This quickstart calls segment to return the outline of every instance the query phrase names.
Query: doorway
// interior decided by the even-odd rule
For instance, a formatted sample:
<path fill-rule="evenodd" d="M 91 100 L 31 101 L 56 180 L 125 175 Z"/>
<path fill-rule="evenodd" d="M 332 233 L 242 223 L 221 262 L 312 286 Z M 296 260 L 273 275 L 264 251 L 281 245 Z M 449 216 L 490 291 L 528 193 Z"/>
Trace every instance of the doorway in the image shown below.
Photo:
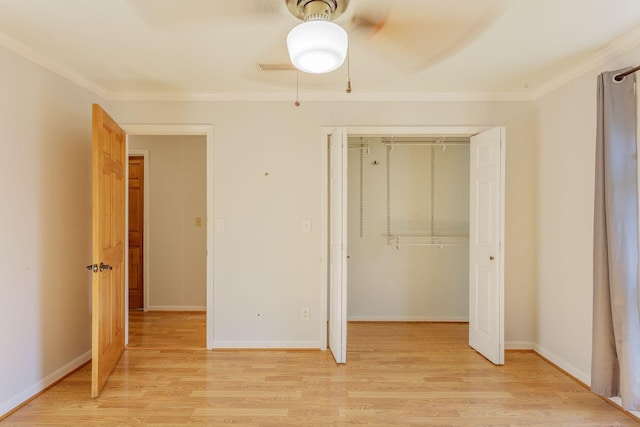
<path fill-rule="evenodd" d="M 213 230 L 211 226 L 213 215 L 213 199 L 212 195 L 213 183 L 213 127 L 206 125 L 123 125 L 128 137 L 128 147 L 132 137 L 155 137 L 200 136 L 204 141 L 205 151 L 203 156 L 205 160 L 204 185 L 204 211 L 195 215 L 185 216 L 184 221 L 192 231 L 202 231 L 205 243 L 203 248 L 204 264 L 204 299 L 202 304 L 198 303 L 191 306 L 187 305 L 186 309 L 191 310 L 204 308 L 205 312 L 202 322 L 205 326 L 206 348 L 211 350 L 213 341 L 213 275 L 212 266 L 213 244 Z M 129 154 L 139 154 L 146 155 L 145 172 L 147 178 L 148 171 L 154 167 L 153 158 L 148 149 L 137 149 L 138 151 L 128 148 Z M 149 264 L 149 254 L 154 248 L 149 243 L 149 232 L 147 231 L 144 238 L 144 263 Z M 149 300 L 149 292 L 144 292 L 145 308 L 154 308 L 153 304 L 159 301 Z M 129 339 L 129 314 L 127 309 L 125 321 L 127 344 Z M 149 266 L 145 265 L 143 274 L 145 283 L 149 281 Z M 146 212 L 149 212 L 148 190 L 145 195 Z M 159 307 L 174 310 L 180 307 Z M 128 277 L 129 273 L 128 266 L 124 277 Z M 186 295 L 182 305 L 190 296 Z M 181 239 L 179 244 L 186 244 Z M 129 260 L 129 253 L 124 258 Z M 155 191 L 162 191 L 160 187 Z M 185 291 L 187 295 L 191 291 Z"/>
<path fill-rule="evenodd" d="M 425 128 L 322 128 L 323 172 L 323 217 L 321 223 L 322 231 L 322 275 L 321 282 L 325 317 L 321 323 L 322 332 L 328 335 L 323 343 L 326 350 L 328 341 L 337 363 L 346 363 L 346 343 L 347 327 L 346 304 L 347 285 L 346 274 L 347 266 L 346 209 L 347 178 L 346 155 L 348 135 L 393 137 L 399 135 L 405 137 L 427 137 L 438 136 L 470 138 L 471 143 L 469 167 L 470 182 L 469 217 L 469 345 L 495 364 L 504 364 L 504 245 L 502 244 L 504 233 L 504 128 L 474 127 L 429 127 Z M 399 244 L 401 236 L 393 235 L 387 226 L 385 236 L 390 244 Z M 336 335 L 342 339 L 343 346 L 336 346 Z M 341 150 L 333 146 L 340 140 Z M 344 237 L 335 235 L 335 230 L 339 231 Z M 336 275 L 336 266 L 341 271 Z M 341 251 L 329 250 L 335 247 Z M 340 192 L 330 190 L 340 188 Z M 341 242 L 334 242 L 337 237 Z"/>
<path fill-rule="evenodd" d="M 152 136 L 136 135 L 129 138 L 129 259 L 129 309 L 130 323 L 129 348 L 139 347 L 154 348 L 158 346 L 170 348 L 201 348 L 205 348 L 206 270 L 206 223 L 203 219 L 206 212 L 206 137 L 198 135 L 156 135 Z M 191 333 L 162 333 L 168 329 L 164 324 L 176 326 L 185 322 L 184 330 Z M 144 296 L 144 313 L 135 312 L 133 304 L 139 301 L 140 292 L 138 288 L 142 288 Z M 137 259 L 144 249 L 146 265 L 139 268 Z M 136 286 L 145 271 L 144 286 Z M 141 208 L 143 200 L 147 201 L 147 209 Z M 177 339 L 182 335 L 191 338 L 183 340 Z M 141 239 L 148 243 L 145 247 L 140 244 Z M 147 167 L 143 169 L 145 157 Z"/>
<path fill-rule="evenodd" d="M 349 322 L 467 322 L 469 315 L 469 252 L 468 247 L 469 225 L 469 137 L 370 137 L 350 135 L 348 139 L 348 180 L 347 235 L 349 247 L 347 313 Z"/>

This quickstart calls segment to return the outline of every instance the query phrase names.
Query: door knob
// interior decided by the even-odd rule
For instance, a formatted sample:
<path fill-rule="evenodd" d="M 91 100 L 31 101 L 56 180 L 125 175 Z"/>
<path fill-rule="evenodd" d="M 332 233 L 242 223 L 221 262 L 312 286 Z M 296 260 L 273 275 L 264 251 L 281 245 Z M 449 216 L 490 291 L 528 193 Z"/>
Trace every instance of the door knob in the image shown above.
<path fill-rule="evenodd" d="M 494 256 L 490 256 L 489 258 L 490 260 L 494 260 L 495 259 Z"/>
<path fill-rule="evenodd" d="M 87 266 L 86 265 L 86 269 L 91 271 L 95 273 L 98 272 L 98 265 L 96 264 L 91 264 Z"/>
<path fill-rule="evenodd" d="M 105 270 L 111 270 L 114 268 L 110 265 L 108 265 L 101 262 L 99 268 L 99 269 L 101 272 Z"/>

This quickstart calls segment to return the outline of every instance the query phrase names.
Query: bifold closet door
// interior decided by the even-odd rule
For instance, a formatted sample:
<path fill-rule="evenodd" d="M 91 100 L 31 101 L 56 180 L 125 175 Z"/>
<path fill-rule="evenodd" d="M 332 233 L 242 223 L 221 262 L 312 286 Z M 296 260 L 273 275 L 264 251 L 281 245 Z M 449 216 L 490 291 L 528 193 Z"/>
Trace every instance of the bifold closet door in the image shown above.
<path fill-rule="evenodd" d="M 472 137 L 470 143 L 470 182 L 469 269 L 469 345 L 493 363 L 499 365 L 504 364 L 504 324 L 503 301 L 504 297 L 502 227 L 503 205 L 501 198 L 504 186 L 502 172 L 502 166 L 504 162 L 504 128 L 493 128 Z"/>
<path fill-rule="evenodd" d="M 337 363 L 346 363 L 347 339 L 347 220 L 347 178 L 348 149 L 346 129 L 338 127 L 329 137 L 329 223 L 329 347 Z"/>

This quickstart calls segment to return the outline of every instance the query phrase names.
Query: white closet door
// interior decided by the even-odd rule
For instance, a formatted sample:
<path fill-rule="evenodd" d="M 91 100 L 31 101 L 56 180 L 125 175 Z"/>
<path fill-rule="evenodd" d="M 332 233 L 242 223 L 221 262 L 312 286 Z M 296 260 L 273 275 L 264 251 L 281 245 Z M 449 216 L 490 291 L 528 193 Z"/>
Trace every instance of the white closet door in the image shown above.
<path fill-rule="evenodd" d="M 502 230 L 504 206 L 501 196 L 504 186 L 504 178 L 502 172 L 504 161 L 504 128 L 493 128 L 470 138 L 470 219 L 469 258 L 470 262 L 469 275 L 470 284 L 469 293 L 469 345 L 493 363 L 499 365 L 504 364 L 504 315 L 503 311 L 504 289 Z"/>
<path fill-rule="evenodd" d="M 348 146 L 346 129 L 339 128 L 329 136 L 329 179 L 330 193 L 329 197 L 330 209 L 329 240 L 330 244 L 329 255 L 329 345 L 332 353 L 337 363 L 346 363 L 347 339 L 347 211 L 347 150 Z"/>

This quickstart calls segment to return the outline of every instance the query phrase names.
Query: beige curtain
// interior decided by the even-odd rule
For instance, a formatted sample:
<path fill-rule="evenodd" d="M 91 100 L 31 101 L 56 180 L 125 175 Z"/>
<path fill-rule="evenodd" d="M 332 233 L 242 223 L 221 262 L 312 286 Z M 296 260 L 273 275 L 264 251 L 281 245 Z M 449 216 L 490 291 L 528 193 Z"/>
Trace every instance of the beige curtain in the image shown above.
<path fill-rule="evenodd" d="M 614 76 L 624 70 L 602 73 L 598 78 L 598 101 L 594 227 L 594 263 L 593 334 L 591 388 L 594 392 L 606 397 L 621 396 L 623 407 L 628 410 L 640 410 L 640 319 L 638 307 L 638 193 L 637 169 L 635 75 L 629 75 L 620 82 L 614 81 Z"/>

